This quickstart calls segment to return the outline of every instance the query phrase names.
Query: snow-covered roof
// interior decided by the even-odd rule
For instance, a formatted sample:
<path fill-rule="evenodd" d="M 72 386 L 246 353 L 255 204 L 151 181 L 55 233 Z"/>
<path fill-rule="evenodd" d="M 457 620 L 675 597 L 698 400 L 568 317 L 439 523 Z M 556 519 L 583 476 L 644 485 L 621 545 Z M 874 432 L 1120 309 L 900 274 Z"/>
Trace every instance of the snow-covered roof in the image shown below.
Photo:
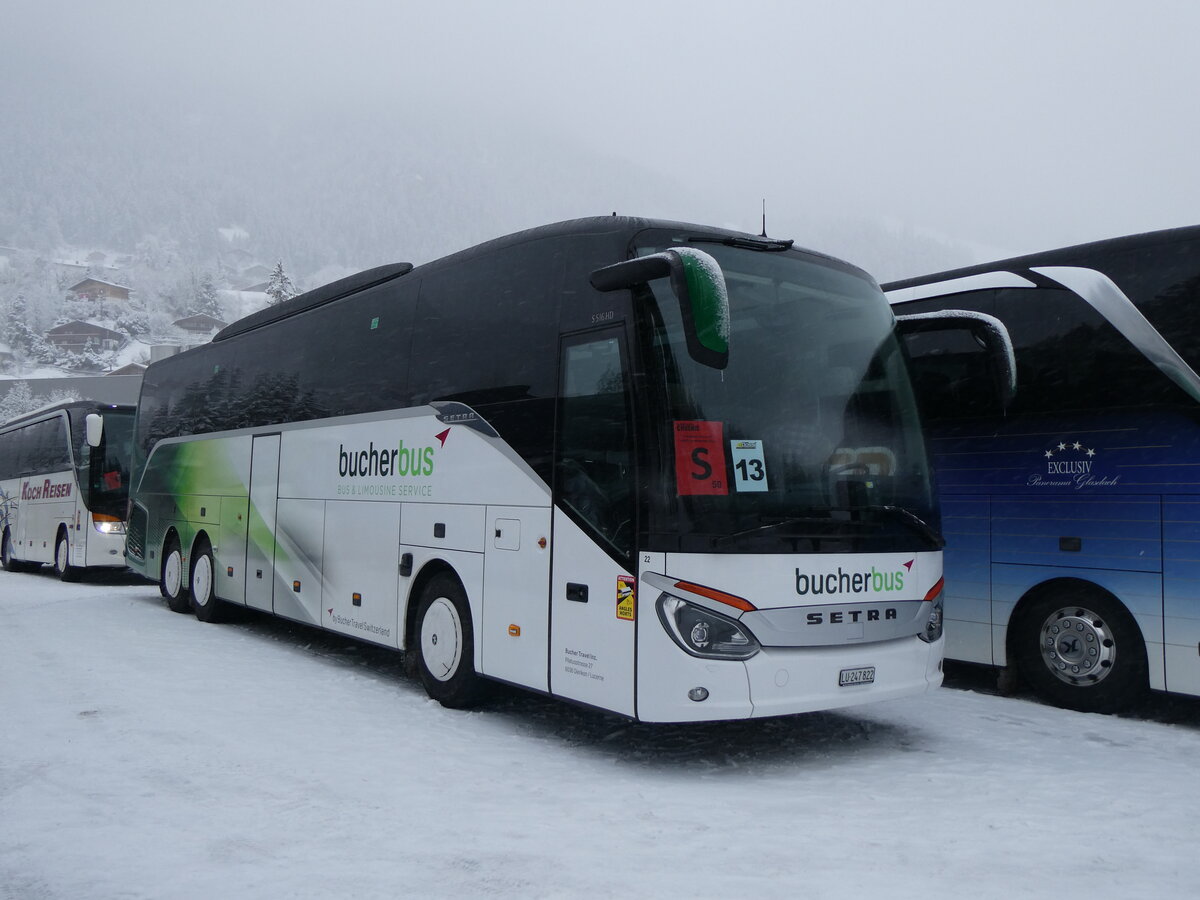
<path fill-rule="evenodd" d="M 126 335 L 93 323 L 75 320 L 54 327 L 46 331 L 47 336 L 65 337 L 70 336 L 99 336 L 124 340 Z"/>
<path fill-rule="evenodd" d="M 82 290 L 86 290 L 86 286 L 91 285 L 110 287 L 117 288 L 129 292 L 133 291 L 130 287 L 90 277 L 79 281 L 67 289 L 72 292 L 78 292 Z"/>
<path fill-rule="evenodd" d="M 229 324 L 208 314 L 196 314 L 173 321 L 174 325 L 185 330 L 194 331 L 206 331 L 223 328 Z"/>

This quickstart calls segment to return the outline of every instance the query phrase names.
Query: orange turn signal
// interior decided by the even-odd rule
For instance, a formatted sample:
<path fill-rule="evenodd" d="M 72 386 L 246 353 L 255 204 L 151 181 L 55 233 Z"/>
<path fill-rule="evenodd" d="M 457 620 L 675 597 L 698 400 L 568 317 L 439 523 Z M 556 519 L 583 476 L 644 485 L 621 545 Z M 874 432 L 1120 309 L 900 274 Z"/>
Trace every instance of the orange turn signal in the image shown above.
<path fill-rule="evenodd" d="M 751 603 L 743 598 L 725 592 L 681 580 L 674 585 L 678 588 L 696 594 L 743 611 L 753 611 L 757 608 Z"/>

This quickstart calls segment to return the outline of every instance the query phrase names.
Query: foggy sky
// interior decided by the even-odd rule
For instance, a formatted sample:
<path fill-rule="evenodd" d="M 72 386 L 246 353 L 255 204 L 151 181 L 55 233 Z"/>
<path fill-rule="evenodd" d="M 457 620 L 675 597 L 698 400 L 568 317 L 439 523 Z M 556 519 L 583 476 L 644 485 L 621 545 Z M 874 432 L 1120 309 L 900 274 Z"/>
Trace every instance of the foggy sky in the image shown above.
<path fill-rule="evenodd" d="M 364 116 L 447 121 L 483 140 L 498 131 L 534 142 L 556 134 L 657 173 L 682 187 L 677 208 L 620 210 L 759 230 L 760 201 L 767 199 L 768 227 L 778 235 L 825 215 L 885 219 L 1006 254 L 1200 222 L 1200 183 L 1195 164 L 1200 4 L 1178 0 L 1007 0 L 1003 2 L 633 2 L 628 0 L 468 2 L 305 2 L 9 0 L 0 21 L 0 89 L 42 104 L 50 117 L 65 96 L 94 110 L 94 127 L 119 104 L 226 111 L 267 125 L 275 115 L 306 115 L 319 125 L 334 111 Z"/>

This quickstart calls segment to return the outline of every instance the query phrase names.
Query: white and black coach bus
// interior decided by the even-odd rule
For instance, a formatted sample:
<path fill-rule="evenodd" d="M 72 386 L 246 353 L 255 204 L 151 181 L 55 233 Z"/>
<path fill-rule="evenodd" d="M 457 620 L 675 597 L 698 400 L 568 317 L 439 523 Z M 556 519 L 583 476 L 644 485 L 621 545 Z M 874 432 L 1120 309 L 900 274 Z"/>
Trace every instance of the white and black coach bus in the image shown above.
<path fill-rule="evenodd" d="M 15 418 L 0 425 L 0 558 L 6 571 L 25 571 L 50 563 L 62 580 L 73 580 L 89 568 L 124 568 L 125 516 L 128 498 L 133 406 L 100 404 L 85 400 L 59 404 Z"/>
<path fill-rule="evenodd" d="M 858 268 L 780 240 L 691 225 L 612 216 L 566 222 L 508 236 L 415 268 L 405 263 L 373 269 L 315 290 L 231 324 L 206 345 L 149 366 L 138 407 L 128 556 L 131 567 L 158 584 L 171 607 L 211 621 L 227 604 L 242 605 L 406 651 L 430 695 L 450 707 L 471 703 L 485 677 L 653 722 L 773 716 L 920 693 L 941 682 L 941 541 L 921 428 L 892 312 L 876 283 Z"/>

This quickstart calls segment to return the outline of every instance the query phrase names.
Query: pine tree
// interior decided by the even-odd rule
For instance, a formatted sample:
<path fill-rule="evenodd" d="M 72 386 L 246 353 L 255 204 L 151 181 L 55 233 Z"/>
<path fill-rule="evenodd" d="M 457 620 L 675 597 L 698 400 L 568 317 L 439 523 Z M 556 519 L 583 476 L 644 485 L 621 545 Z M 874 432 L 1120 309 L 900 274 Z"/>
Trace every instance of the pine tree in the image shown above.
<path fill-rule="evenodd" d="M 5 336 L 13 349 L 34 352 L 43 339 L 28 325 L 29 312 L 24 294 L 18 293 L 11 304 L 9 320 L 5 332 Z"/>
<path fill-rule="evenodd" d="M 30 386 L 26 381 L 20 380 L 12 384 L 9 390 L 0 400 L 0 423 L 34 409 L 40 404 L 34 401 Z"/>
<path fill-rule="evenodd" d="M 276 266 L 270 277 L 266 292 L 269 298 L 268 305 L 277 305 L 295 296 L 299 293 L 283 270 L 282 262 L 278 261 Z"/>
<path fill-rule="evenodd" d="M 212 275 L 206 271 L 198 281 L 194 281 L 193 299 L 189 309 L 191 315 L 205 314 L 220 319 L 223 314 L 217 293 L 217 289 Z"/>

